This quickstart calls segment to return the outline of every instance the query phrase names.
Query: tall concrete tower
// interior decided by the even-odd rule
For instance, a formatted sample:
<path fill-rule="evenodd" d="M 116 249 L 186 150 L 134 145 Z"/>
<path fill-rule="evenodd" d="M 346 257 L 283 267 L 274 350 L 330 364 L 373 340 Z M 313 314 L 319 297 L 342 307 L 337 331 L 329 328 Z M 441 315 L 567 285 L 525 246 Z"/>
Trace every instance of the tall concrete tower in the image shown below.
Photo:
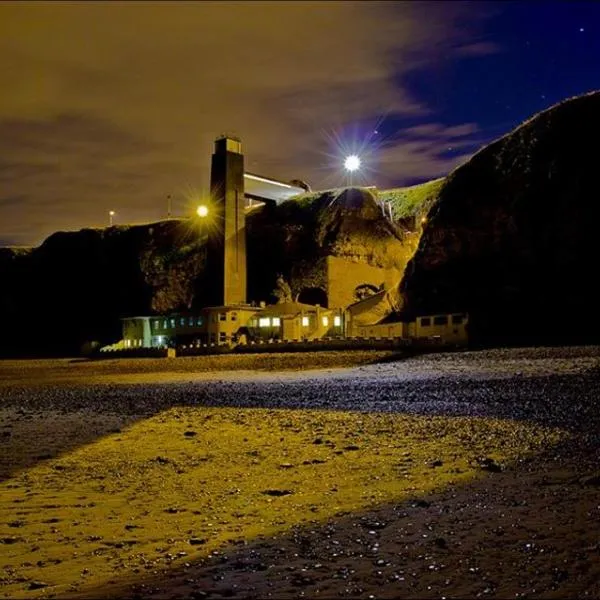
<path fill-rule="evenodd" d="M 247 283 L 245 213 L 244 180 L 244 161 L 240 139 L 224 136 L 216 139 L 211 168 L 212 230 L 209 240 L 208 257 L 210 278 L 209 283 L 211 290 L 211 305 L 231 305 L 246 303 Z"/>

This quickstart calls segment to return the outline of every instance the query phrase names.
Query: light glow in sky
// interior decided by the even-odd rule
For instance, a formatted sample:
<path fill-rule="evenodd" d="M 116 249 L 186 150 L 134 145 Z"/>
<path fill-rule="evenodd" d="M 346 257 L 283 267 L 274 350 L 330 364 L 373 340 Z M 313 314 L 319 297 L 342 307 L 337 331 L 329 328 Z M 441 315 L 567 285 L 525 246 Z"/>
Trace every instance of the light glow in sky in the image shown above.
<path fill-rule="evenodd" d="M 351 172 L 355 171 L 359 169 L 361 164 L 361 161 L 359 157 L 355 155 L 350 155 L 345 159 L 344 166 L 346 170 Z"/>

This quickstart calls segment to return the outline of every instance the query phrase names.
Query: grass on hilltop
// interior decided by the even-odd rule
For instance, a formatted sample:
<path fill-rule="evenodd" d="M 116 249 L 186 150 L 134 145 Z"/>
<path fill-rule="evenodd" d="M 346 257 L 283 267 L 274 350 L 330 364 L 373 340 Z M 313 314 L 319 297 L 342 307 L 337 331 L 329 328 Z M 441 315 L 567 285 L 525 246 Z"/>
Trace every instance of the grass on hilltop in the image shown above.
<path fill-rule="evenodd" d="M 423 215 L 427 214 L 433 202 L 436 198 L 446 178 L 441 178 L 420 184 L 408 187 L 390 189 L 378 191 L 378 199 L 384 202 L 391 202 L 394 218 L 399 219 Z"/>

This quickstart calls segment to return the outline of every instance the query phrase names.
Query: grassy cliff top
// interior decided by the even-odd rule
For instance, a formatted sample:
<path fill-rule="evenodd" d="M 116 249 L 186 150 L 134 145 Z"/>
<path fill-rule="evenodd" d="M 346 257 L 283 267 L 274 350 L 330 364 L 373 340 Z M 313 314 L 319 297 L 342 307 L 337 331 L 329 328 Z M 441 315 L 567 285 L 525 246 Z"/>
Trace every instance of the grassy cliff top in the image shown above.
<path fill-rule="evenodd" d="M 387 202 L 391 202 L 394 218 L 399 219 L 419 215 L 427 212 L 435 199 L 446 178 L 440 178 L 420 184 L 408 187 L 390 189 L 386 190 L 379 190 L 376 195 L 380 201 Z"/>

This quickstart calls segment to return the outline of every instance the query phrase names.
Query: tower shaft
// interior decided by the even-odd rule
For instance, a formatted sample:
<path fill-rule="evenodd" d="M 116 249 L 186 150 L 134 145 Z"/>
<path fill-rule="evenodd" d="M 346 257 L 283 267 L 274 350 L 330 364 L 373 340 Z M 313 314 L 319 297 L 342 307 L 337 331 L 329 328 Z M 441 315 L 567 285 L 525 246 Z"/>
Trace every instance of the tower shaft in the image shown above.
<path fill-rule="evenodd" d="M 223 137 L 216 140 L 211 166 L 211 193 L 213 217 L 213 232 L 209 240 L 210 285 L 212 290 L 213 305 L 229 305 L 242 304 L 246 302 L 247 277 L 244 178 L 244 160 L 240 141 L 230 137 Z"/>

